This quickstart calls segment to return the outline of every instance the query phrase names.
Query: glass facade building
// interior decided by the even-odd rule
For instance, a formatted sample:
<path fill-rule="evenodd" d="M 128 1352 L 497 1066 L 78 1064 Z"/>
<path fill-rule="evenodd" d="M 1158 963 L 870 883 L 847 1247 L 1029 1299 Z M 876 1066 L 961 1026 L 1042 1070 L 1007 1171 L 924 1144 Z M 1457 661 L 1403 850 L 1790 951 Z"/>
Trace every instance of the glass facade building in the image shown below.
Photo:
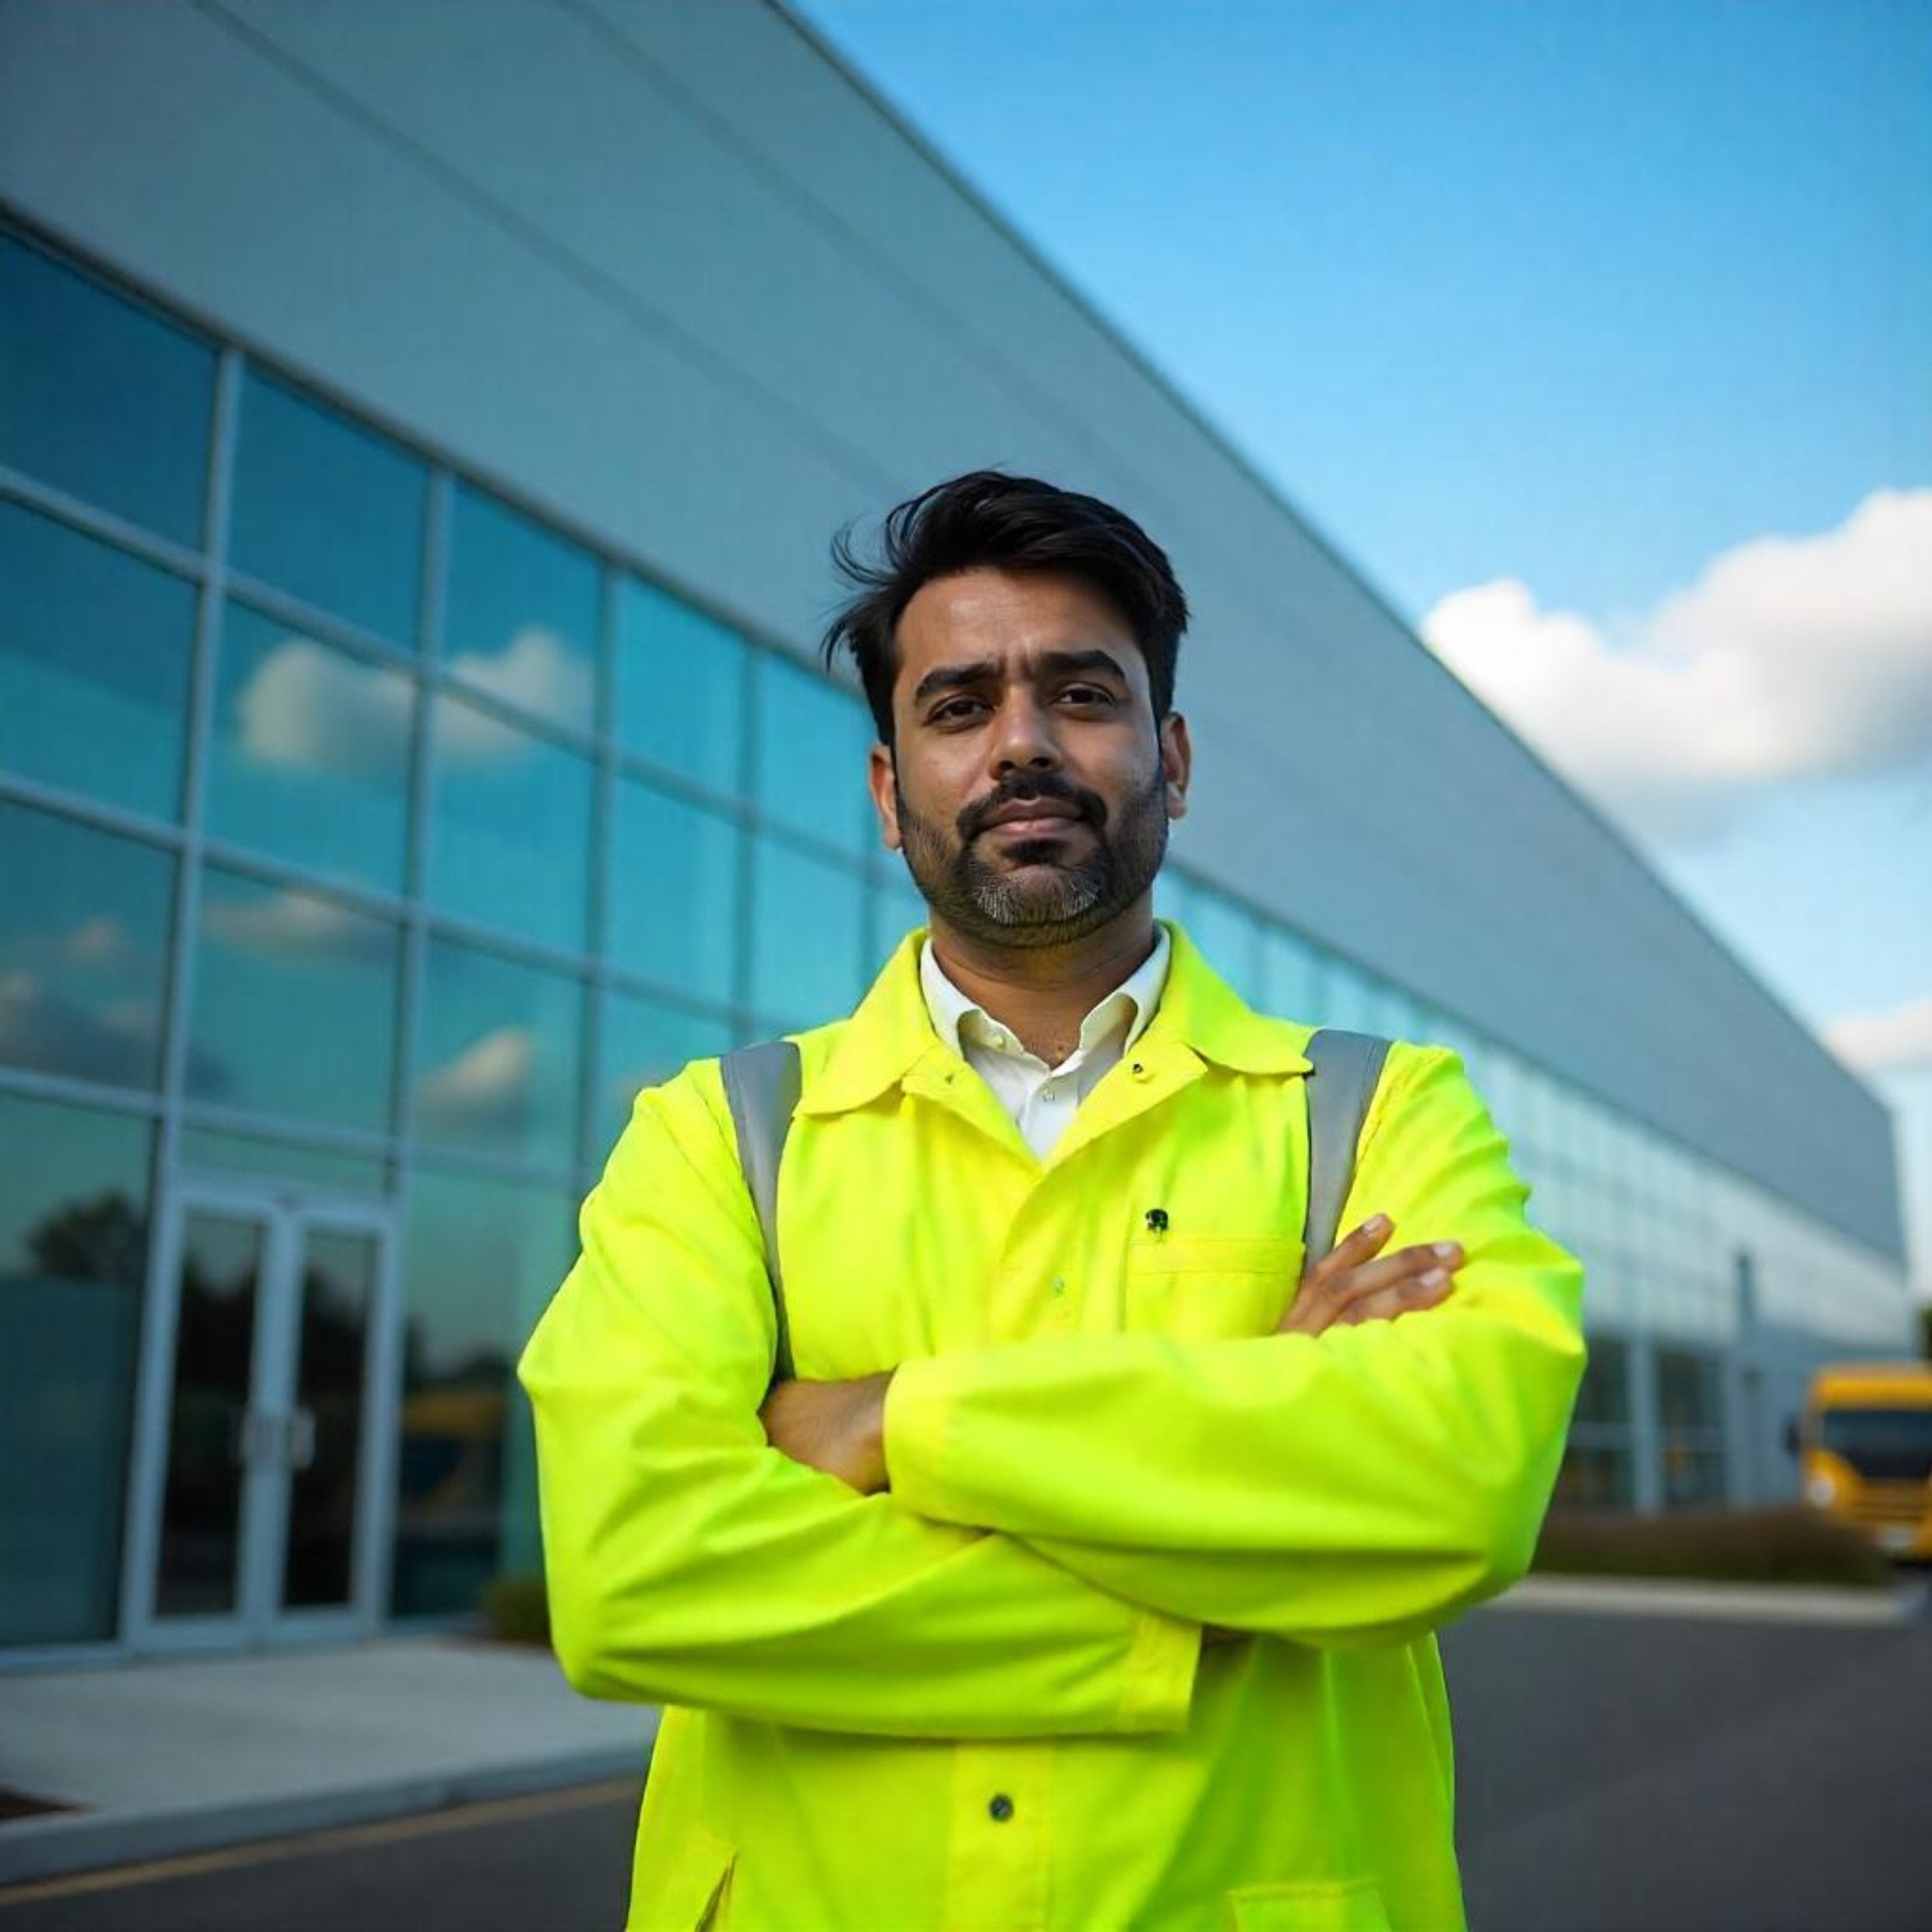
<path fill-rule="evenodd" d="M 0 1646 L 14 1660 L 93 1648 L 235 1646 L 467 1613 L 489 1578 L 538 1563 L 531 1440 L 511 1364 L 574 1251 L 574 1215 L 639 1088 L 696 1056 L 845 1011 L 922 909 L 896 857 L 880 849 L 861 779 L 871 730 L 862 704 L 775 640 L 548 520 L 19 227 L 0 229 Z M 1183 860 L 1163 876 L 1162 904 L 1246 997 L 1291 1017 L 1453 1045 L 1491 1102 L 1535 1190 L 1532 1212 L 1588 1262 L 1594 1353 L 1562 1482 L 1580 1506 L 1661 1507 L 1786 1494 L 1790 1478 L 1774 1446 L 1795 1374 L 1819 1355 L 1895 1352 L 1904 1333 L 1898 1266 L 1702 1152 L 1567 1081 L 1511 1045 L 1193 873 Z"/>

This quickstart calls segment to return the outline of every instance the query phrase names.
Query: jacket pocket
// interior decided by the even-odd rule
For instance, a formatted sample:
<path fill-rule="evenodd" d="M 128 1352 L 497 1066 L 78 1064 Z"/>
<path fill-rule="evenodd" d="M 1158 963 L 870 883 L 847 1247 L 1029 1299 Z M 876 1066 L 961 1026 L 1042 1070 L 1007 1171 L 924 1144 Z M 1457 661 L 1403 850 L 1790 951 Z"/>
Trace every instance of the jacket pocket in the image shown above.
<path fill-rule="evenodd" d="M 1243 1888 L 1227 1894 L 1231 1924 L 1239 1932 L 1393 1932 L 1379 1887 L 1371 1878 L 1348 1881 L 1300 1882 Z"/>
<path fill-rule="evenodd" d="M 737 1856 L 730 1843 L 700 1826 L 689 1828 L 675 1853 L 661 1857 L 656 1847 L 641 1847 L 626 1932 L 719 1932 Z"/>
<path fill-rule="evenodd" d="M 1160 1333 L 1188 1339 L 1232 1339 L 1267 1334 L 1278 1321 L 1298 1286 L 1302 1250 L 1300 1241 L 1289 1238 L 1189 1236 L 1143 1238 L 1130 1245 L 1126 1269 L 1126 1324 L 1130 1331 Z"/>

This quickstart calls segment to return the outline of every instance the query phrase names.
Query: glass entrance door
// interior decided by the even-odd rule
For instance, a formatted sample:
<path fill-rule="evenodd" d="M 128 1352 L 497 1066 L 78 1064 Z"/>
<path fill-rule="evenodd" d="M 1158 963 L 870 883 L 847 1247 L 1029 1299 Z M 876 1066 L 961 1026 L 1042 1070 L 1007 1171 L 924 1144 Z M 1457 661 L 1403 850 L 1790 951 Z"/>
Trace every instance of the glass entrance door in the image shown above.
<path fill-rule="evenodd" d="M 384 1450 L 393 1437 L 383 1397 L 394 1380 L 386 1356 L 393 1241 L 380 1211 L 223 1186 L 189 1186 L 175 1193 L 163 1222 L 161 1313 L 150 1342 L 129 1622 L 138 1648 L 227 1647 L 335 1634 L 353 1634 L 375 1623 L 385 1538 L 377 1511 L 391 1493 Z"/>

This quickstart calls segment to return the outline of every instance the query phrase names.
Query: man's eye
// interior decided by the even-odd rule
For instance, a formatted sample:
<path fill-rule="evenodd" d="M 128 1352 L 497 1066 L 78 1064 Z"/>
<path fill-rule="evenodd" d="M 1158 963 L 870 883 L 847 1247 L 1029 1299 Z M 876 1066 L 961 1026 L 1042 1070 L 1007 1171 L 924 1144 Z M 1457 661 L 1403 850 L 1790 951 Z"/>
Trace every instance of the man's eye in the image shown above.
<path fill-rule="evenodd" d="M 1084 705 L 1106 704 L 1112 703 L 1112 694 L 1103 688 L 1083 685 L 1066 687 L 1061 694 L 1063 700 Z"/>
<path fill-rule="evenodd" d="M 930 721 L 937 724 L 968 722 L 983 708 L 980 700 L 969 697 L 960 697 L 949 700 L 936 708 L 930 716 Z"/>

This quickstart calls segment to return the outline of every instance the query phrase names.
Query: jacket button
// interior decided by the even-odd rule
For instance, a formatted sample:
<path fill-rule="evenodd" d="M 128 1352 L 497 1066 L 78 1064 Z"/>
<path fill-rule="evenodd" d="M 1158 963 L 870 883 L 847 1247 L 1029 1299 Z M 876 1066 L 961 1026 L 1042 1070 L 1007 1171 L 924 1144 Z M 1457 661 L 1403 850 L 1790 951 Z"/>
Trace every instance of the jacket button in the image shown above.
<path fill-rule="evenodd" d="M 989 1804 L 989 1814 L 995 1822 L 1005 1822 L 1010 1819 L 1014 1813 L 1014 1804 L 1010 1796 L 1002 1793 L 993 1796 Z"/>

